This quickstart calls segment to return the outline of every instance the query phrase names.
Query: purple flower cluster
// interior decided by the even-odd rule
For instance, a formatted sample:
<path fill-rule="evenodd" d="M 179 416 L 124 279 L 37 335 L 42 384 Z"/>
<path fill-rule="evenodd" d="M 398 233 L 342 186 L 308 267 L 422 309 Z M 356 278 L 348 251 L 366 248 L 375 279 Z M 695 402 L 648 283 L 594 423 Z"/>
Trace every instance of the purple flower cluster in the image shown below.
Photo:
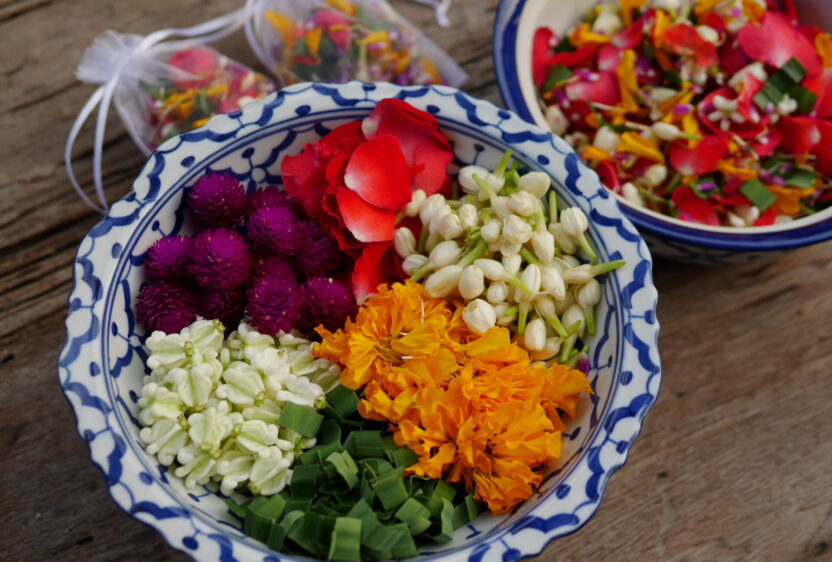
<path fill-rule="evenodd" d="M 257 330 L 274 335 L 281 331 L 288 332 L 295 328 L 308 333 L 320 324 L 331 330 L 340 327 L 356 307 L 352 292 L 338 277 L 343 277 L 349 262 L 336 243 L 278 187 L 267 187 L 247 196 L 244 188 L 232 175 L 212 173 L 202 177 L 187 191 L 185 199 L 188 210 L 197 223 L 209 228 L 189 238 L 181 235 L 164 237 L 149 248 L 145 257 L 145 269 L 151 282 L 140 290 L 136 305 L 138 320 L 150 331 L 178 332 L 199 316 L 219 320 L 228 326 L 236 326 L 245 314 Z"/>

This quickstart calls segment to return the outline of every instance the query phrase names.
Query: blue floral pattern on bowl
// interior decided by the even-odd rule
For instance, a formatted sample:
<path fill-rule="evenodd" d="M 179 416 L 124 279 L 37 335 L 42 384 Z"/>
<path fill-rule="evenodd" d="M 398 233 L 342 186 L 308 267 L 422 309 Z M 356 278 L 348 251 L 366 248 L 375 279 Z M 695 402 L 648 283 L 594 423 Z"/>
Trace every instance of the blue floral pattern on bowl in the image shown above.
<path fill-rule="evenodd" d="M 567 428 L 562 461 L 552 470 L 535 496 L 508 515 L 495 518 L 485 514 L 457 532 L 451 544 L 424 547 L 422 559 L 513 560 L 539 553 L 550 540 L 581 528 L 596 510 L 610 475 L 621 466 L 660 387 L 660 366 L 657 346 L 656 291 L 652 282 L 652 265 L 647 246 L 597 179 L 563 141 L 508 112 L 448 87 L 406 87 L 352 83 L 337 86 L 312 83 L 293 86 L 233 114 L 214 117 L 205 127 L 170 140 L 151 155 L 128 196 L 116 203 L 81 243 L 74 266 L 74 280 L 66 323 L 67 340 L 59 359 L 59 382 L 76 416 L 79 433 L 88 444 L 93 462 L 102 470 L 114 501 L 129 514 L 155 528 L 170 545 L 200 560 L 271 560 L 290 559 L 243 535 L 214 487 L 186 490 L 183 483 L 145 453 L 138 438 L 137 403 L 144 373 L 143 330 L 136 323 L 133 311 L 135 297 L 144 280 L 142 266 L 146 249 L 161 236 L 188 230 L 181 208 L 182 191 L 208 170 L 233 172 L 250 190 L 262 184 L 278 184 L 281 156 L 295 153 L 336 126 L 365 116 L 379 100 L 396 96 L 436 116 L 444 133 L 452 140 L 457 162 L 494 166 L 507 148 L 513 149 L 517 159 L 527 168 L 547 171 L 555 180 L 555 190 L 568 204 L 580 206 L 591 218 L 591 238 L 603 260 L 625 259 L 628 265 L 607 276 L 599 309 L 598 335 L 593 338 L 590 377 L 595 394 L 581 402 L 577 418 Z"/>
<path fill-rule="evenodd" d="M 775 257 L 790 249 L 806 246 L 832 239 L 832 208 L 793 223 L 749 229 L 728 227 L 711 227 L 684 222 L 636 206 L 620 198 L 622 212 L 641 232 L 654 254 L 671 259 L 709 265 L 736 264 Z M 570 18 L 579 18 L 596 0 L 501 0 L 494 23 L 492 48 L 496 78 L 505 105 L 527 121 L 546 127 L 545 118 L 538 108 L 537 93 L 531 82 L 531 36 L 538 25 L 571 25 Z"/>

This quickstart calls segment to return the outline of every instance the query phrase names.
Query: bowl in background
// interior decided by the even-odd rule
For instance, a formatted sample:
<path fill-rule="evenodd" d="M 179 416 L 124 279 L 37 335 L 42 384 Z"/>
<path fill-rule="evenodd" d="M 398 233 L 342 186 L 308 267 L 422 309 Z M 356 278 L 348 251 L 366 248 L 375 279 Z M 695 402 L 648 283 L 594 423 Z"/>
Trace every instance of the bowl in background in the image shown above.
<path fill-rule="evenodd" d="M 606 276 L 598 312 L 598 333 L 592 340 L 590 380 L 596 393 L 582 402 L 576 419 L 570 423 L 564 440 L 564 456 L 532 498 L 504 517 L 484 515 L 457 531 L 451 544 L 425 546 L 422 559 L 512 560 L 539 553 L 551 539 L 577 530 L 595 513 L 610 475 L 622 465 L 660 386 L 660 367 L 657 346 L 656 295 L 647 246 L 598 181 L 563 141 L 504 110 L 448 87 L 407 87 L 352 82 L 344 85 L 304 84 L 292 86 L 232 114 L 214 117 L 206 126 L 167 141 L 149 158 L 128 196 L 113 205 L 108 215 L 82 240 L 74 267 L 74 280 L 66 323 L 67 340 L 59 359 L 59 382 L 77 418 L 78 432 L 89 446 L 92 460 L 103 472 L 113 499 L 125 512 L 156 529 L 170 545 L 199 560 L 276 560 L 291 557 L 273 552 L 242 533 L 214 488 L 185 489 L 183 482 L 146 454 L 138 437 L 137 404 L 144 373 L 143 330 L 136 325 L 133 303 L 144 280 L 142 264 L 145 252 L 156 239 L 189 229 L 181 207 L 183 192 L 208 170 L 231 172 L 251 190 L 262 184 L 280 185 L 280 158 L 297 152 L 338 125 L 365 117 L 379 100 L 396 96 L 436 116 L 443 132 L 453 141 L 456 167 L 471 162 L 493 167 L 508 147 L 525 167 L 551 173 L 559 195 L 570 205 L 580 206 L 591 219 L 590 236 L 603 261 L 625 259 L 627 265 Z"/>
<path fill-rule="evenodd" d="M 742 228 L 704 225 L 676 219 L 633 204 L 618 194 L 614 194 L 625 216 L 633 222 L 650 246 L 654 254 L 671 259 L 714 265 L 746 262 L 775 257 L 786 251 L 832 239 L 832 206 L 814 215 L 787 223 L 769 226 Z M 591 0 L 501 0 L 494 23 L 493 38 L 493 54 L 497 83 L 506 106 L 522 118 L 549 131 L 532 77 L 531 55 L 534 32 L 539 27 L 549 27 L 559 34 L 564 33 L 592 7 L 607 1 Z M 828 24 L 832 13 L 820 9 L 821 0 L 797 1 L 805 18 L 825 12 Z"/>

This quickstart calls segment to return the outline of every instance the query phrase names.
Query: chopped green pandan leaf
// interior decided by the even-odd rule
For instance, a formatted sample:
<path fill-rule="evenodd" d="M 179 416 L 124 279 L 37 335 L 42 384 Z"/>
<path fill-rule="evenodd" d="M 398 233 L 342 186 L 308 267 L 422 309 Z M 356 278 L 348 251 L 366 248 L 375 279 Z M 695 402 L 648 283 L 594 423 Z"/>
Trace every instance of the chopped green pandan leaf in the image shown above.
<path fill-rule="evenodd" d="M 406 468 L 418 462 L 419 458 L 413 451 L 406 447 L 400 447 L 391 453 L 391 459 L 397 468 Z"/>
<path fill-rule="evenodd" d="M 396 529 L 400 529 L 403 531 L 398 541 L 391 549 L 392 557 L 398 559 L 414 557 L 418 555 L 418 549 L 412 536 L 404 522 L 399 524 L 391 525 L 387 528 Z"/>
<path fill-rule="evenodd" d="M 376 497 L 375 491 L 371 484 L 372 477 L 371 479 L 365 475 L 361 480 L 359 486 L 359 491 L 363 500 L 370 504 L 372 504 Z"/>
<path fill-rule="evenodd" d="M 346 516 L 360 519 L 362 522 L 362 543 L 376 527 L 382 525 L 369 503 L 363 499 L 360 499 L 354 503 L 351 509 L 347 512 Z"/>
<path fill-rule="evenodd" d="M 378 551 L 367 549 L 363 549 L 363 554 L 368 560 L 383 561 L 392 560 L 393 556 L 391 551 Z"/>
<path fill-rule="evenodd" d="M 785 92 L 777 87 L 774 83 L 768 80 L 753 98 L 754 103 L 763 111 L 767 111 L 770 106 L 775 106 L 783 99 Z"/>
<path fill-rule="evenodd" d="M 368 534 L 366 538 L 362 538 L 362 545 L 372 551 L 390 551 L 399 541 L 402 534 L 409 534 L 406 526 L 382 525 L 380 524 Z"/>
<path fill-rule="evenodd" d="M 556 53 L 574 52 L 578 49 L 573 45 L 572 45 L 568 38 L 569 37 L 565 37 L 555 46 L 554 51 Z"/>
<path fill-rule="evenodd" d="M 292 402 L 287 402 L 283 407 L 278 421 L 280 426 L 290 429 L 307 438 L 312 438 L 316 436 L 320 428 L 324 418 L 319 414 L 309 407 L 301 406 Z"/>
<path fill-rule="evenodd" d="M 356 411 L 359 399 L 355 392 L 344 386 L 339 384 L 326 393 L 326 398 L 328 405 L 342 417 L 346 417 Z"/>
<path fill-rule="evenodd" d="M 315 464 L 297 465 L 294 467 L 290 483 L 291 497 L 299 499 L 313 498 L 317 494 L 318 479 L 322 471 L 320 464 Z"/>
<path fill-rule="evenodd" d="M 233 499 L 229 498 L 225 498 L 225 502 L 228 507 L 230 513 L 231 513 L 239 519 L 243 520 L 247 511 L 246 505 L 241 505 L 236 503 Z"/>
<path fill-rule="evenodd" d="M 311 450 L 315 452 L 319 463 L 321 464 L 325 463 L 327 457 L 334 452 L 340 452 L 344 450 L 340 442 L 333 442 L 325 445 L 321 445 L 316 447 Z"/>
<path fill-rule="evenodd" d="M 375 430 L 361 430 L 357 431 L 352 431 L 344 442 L 344 448 L 352 454 L 360 458 L 374 458 L 386 456 L 384 444 L 382 438 L 381 431 Z"/>
<path fill-rule="evenodd" d="M 385 509 L 390 510 L 396 508 L 407 500 L 408 496 L 402 475 L 402 469 L 395 469 L 374 479 L 371 484 L 379 500 Z"/>
<path fill-rule="evenodd" d="M 792 57 L 783 66 L 778 73 L 782 73 L 788 76 L 791 81 L 795 83 L 800 83 L 806 75 L 806 69 L 796 58 Z"/>
<path fill-rule="evenodd" d="M 669 87 L 675 89 L 680 89 L 682 85 L 682 79 L 680 74 L 673 70 L 667 70 L 665 73 L 665 78 L 668 82 Z"/>
<path fill-rule="evenodd" d="M 331 535 L 330 543 L 327 560 L 350 562 L 360 562 L 362 520 L 348 517 L 337 517 Z"/>
<path fill-rule="evenodd" d="M 285 512 L 288 513 L 292 511 L 300 511 L 304 513 L 307 513 L 311 511 L 313 501 L 309 498 L 291 498 L 286 501 Z"/>
<path fill-rule="evenodd" d="M 319 558 L 323 557 L 328 551 L 332 532 L 335 522 L 335 518 L 321 515 L 309 512 L 305 514 L 303 518 L 300 522 L 295 524 L 287 534 L 287 538 L 289 539 L 302 549 Z"/>
<path fill-rule="evenodd" d="M 340 443 L 342 436 L 342 429 L 340 424 L 331 418 L 326 418 L 322 423 L 317 437 L 318 439 L 318 443 L 322 445 L 336 442 Z"/>
<path fill-rule="evenodd" d="M 267 541 L 269 530 L 273 520 L 260 515 L 260 510 L 270 499 L 265 496 L 256 496 L 250 503 L 247 508 L 243 524 L 243 531 L 248 535 L 260 541 Z"/>
<path fill-rule="evenodd" d="M 562 83 L 570 79 L 573 74 L 571 70 L 564 65 L 558 64 L 549 68 L 546 80 L 541 88 L 541 92 L 548 92 Z"/>
<path fill-rule="evenodd" d="M 272 525 L 266 543 L 268 547 L 274 550 L 281 550 L 283 546 L 286 536 L 296 523 L 303 518 L 304 513 L 300 511 L 287 512 L 279 523 Z"/>
<path fill-rule="evenodd" d="M 460 504 L 455 507 L 453 519 L 453 523 L 454 529 L 458 528 L 474 519 L 479 514 L 481 507 L 470 494 L 465 496 L 464 500 Z"/>
<path fill-rule="evenodd" d="M 798 108 L 798 112 L 802 114 L 807 115 L 811 113 L 815 105 L 817 98 L 816 94 L 815 94 L 799 84 L 797 84 L 788 91 L 789 96 L 793 98 L 797 102 Z"/>
<path fill-rule="evenodd" d="M 295 464 L 294 466 L 300 465 L 311 464 L 316 464 L 320 462 L 316 449 L 312 448 L 302 453 L 296 457 Z"/>
<path fill-rule="evenodd" d="M 434 516 L 437 516 L 443 511 L 444 499 L 452 503 L 456 495 L 457 489 L 453 486 L 442 480 L 437 480 L 433 489 L 431 492 L 428 507 L 430 509 Z"/>
<path fill-rule="evenodd" d="M 370 475 L 372 480 L 373 479 L 394 470 L 394 466 L 382 458 L 369 458 L 367 459 L 363 459 L 359 461 L 359 465 L 364 471 Z"/>
<path fill-rule="evenodd" d="M 780 167 L 786 162 L 781 157 L 773 156 L 765 161 L 763 167 L 769 174 L 774 175 L 779 175 Z"/>
<path fill-rule="evenodd" d="M 342 478 L 347 490 L 351 489 L 359 482 L 358 473 L 358 468 L 354 460 L 347 450 L 340 452 L 334 452 L 327 457 L 326 462 L 335 467 L 338 474 Z"/>
<path fill-rule="evenodd" d="M 802 189 L 806 189 L 812 186 L 818 177 L 818 174 L 810 170 L 803 168 L 793 168 L 784 178 L 788 186 L 794 187 Z"/>
<path fill-rule="evenodd" d="M 452 540 L 454 529 L 454 506 L 452 502 L 445 498 L 441 498 L 441 508 L 438 515 L 438 521 L 432 524 L 429 535 L 433 541 L 440 544 L 449 542 Z"/>
<path fill-rule="evenodd" d="M 430 521 L 431 513 L 429 509 L 410 496 L 398 509 L 395 514 L 396 518 L 406 524 L 412 534 L 420 534 L 425 531 L 430 527 Z"/>
<path fill-rule="evenodd" d="M 778 198 L 773 194 L 757 179 L 745 181 L 739 188 L 740 192 L 756 207 L 761 211 L 767 210 Z"/>

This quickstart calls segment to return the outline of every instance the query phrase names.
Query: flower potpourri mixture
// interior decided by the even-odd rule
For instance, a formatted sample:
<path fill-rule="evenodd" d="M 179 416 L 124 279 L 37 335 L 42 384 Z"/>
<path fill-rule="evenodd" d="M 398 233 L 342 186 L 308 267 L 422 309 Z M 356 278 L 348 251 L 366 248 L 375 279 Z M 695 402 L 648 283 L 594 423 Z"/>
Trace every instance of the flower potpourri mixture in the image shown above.
<path fill-rule="evenodd" d="M 576 415 L 581 394 L 592 392 L 585 373 L 589 366 L 582 338 L 595 333 L 595 310 L 603 290 L 597 279 L 623 262 L 599 263 L 582 210 L 561 206 L 545 173 L 521 171 L 508 152 L 494 169 L 465 165 L 453 179 L 447 174 L 454 153 L 434 118 L 398 99 L 382 100 L 365 120 L 342 125 L 281 163 L 283 186 L 252 186 L 248 191 L 228 172 L 208 172 L 185 191 L 184 203 L 196 234 L 163 237 L 150 247 L 143 261 L 148 281 L 137 294 L 136 317 L 147 330 L 148 370 L 139 402 L 140 438 L 152 454 L 190 487 L 216 482 L 247 533 L 278 551 L 335 560 L 385 559 L 416 556 L 420 544 L 450 542 L 454 530 L 474 518 L 483 506 L 495 514 L 505 513 L 532 495 L 547 469 L 561 456 L 564 420 Z"/>
<path fill-rule="evenodd" d="M 543 104 L 545 117 L 555 133 L 562 135 L 598 173 L 604 185 L 636 205 L 689 222 L 728 226 L 766 226 L 808 216 L 832 205 L 832 36 L 814 26 L 800 24 L 792 0 L 783 1 L 784 9 L 764 0 L 624 0 L 601 3 L 582 21 L 560 37 L 545 27 L 536 30 L 533 47 L 533 76 Z"/>

